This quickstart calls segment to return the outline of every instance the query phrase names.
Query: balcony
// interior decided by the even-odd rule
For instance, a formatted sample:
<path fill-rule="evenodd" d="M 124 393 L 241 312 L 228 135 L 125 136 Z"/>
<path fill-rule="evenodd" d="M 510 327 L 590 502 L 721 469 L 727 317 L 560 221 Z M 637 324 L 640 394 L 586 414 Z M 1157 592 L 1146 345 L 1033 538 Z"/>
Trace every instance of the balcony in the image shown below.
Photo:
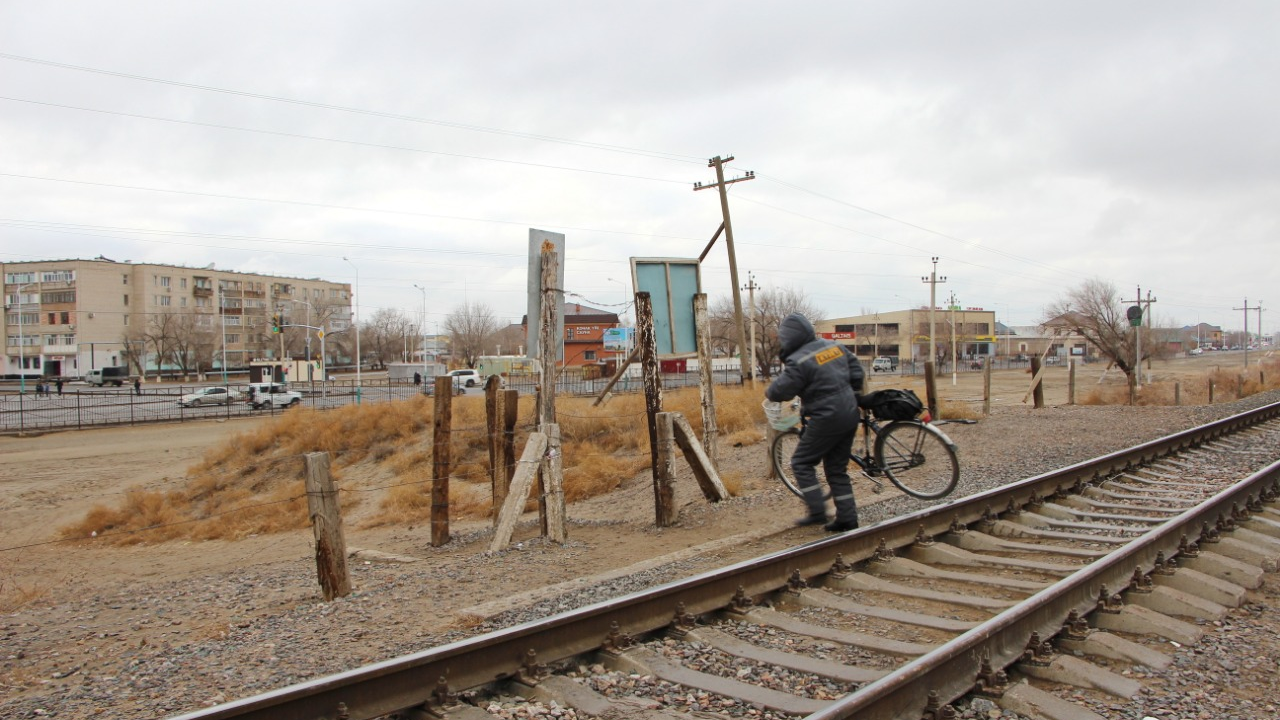
<path fill-rule="evenodd" d="M 210 287 L 201 287 L 197 286 L 193 288 L 193 295 L 196 297 L 212 297 L 214 294 L 214 290 Z"/>

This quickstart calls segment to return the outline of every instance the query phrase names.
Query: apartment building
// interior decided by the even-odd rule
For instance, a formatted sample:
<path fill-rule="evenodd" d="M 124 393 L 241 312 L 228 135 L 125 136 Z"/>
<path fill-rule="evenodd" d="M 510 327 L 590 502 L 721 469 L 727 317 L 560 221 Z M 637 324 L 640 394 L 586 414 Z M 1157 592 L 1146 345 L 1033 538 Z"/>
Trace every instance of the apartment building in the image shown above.
<path fill-rule="evenodd" d="M 132 371 L 196 373 L 247 367 L 253 358 L 299 357 L 308 352 L 307 336 L 315 331 L 293 325 L 325 329 L 330 360 L 352 357 L 340 334 L 352 327 L 350 284 L 218 270 L 212 265 L 202 268 L 99 259 L 77 259 L 0 263 L 4 286 L 5 377 L 80 377 L 95 368 L 130 364 Z M 273 319 L 279 314 L 287 326 L 273 333 Z"/>
<path fill-rule="evenodd" d="M 903 361 L 926 361 L 929 357 L 931 333 L 938 358 L 950 357 L 952 346 L 960 358 L 991 356 L 1005 351 L 1004 343 L 997 343 L 995 313 L 979 308 L 936 308 L 931 315 L 927 306 L 865 315 L 821 320 L 814 322 L 815 331 L 821 336 L 844 345 L 864 360 L 880 356 L 897 358 Z"/>

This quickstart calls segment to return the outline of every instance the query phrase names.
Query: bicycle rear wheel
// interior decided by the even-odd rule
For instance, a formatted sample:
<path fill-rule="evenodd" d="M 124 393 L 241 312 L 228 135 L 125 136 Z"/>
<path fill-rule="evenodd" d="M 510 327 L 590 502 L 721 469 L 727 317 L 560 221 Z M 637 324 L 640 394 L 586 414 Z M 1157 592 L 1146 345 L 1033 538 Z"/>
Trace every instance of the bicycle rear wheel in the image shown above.
<path fill-rule="evenodd" d="M 929 425 L 915 421 L 892 422 L 878 435 L 875 445 L 876 462 L 884 469 L 891 482 L 907 494 L 918 498 L 933 499 L 948 495 L 955 487 L 959 478 L 958 460 L 953 447 L 938 430 Z"/>
<path fill-rule="evenodd" d="M 786 488 L 798 497 L 803 497 L 794 477 L 790 462 L 792 456 L 800 440 L 800 433 L 794 429 L 778 433 L 772 442 L 771 455 L 774 470 Z"/>

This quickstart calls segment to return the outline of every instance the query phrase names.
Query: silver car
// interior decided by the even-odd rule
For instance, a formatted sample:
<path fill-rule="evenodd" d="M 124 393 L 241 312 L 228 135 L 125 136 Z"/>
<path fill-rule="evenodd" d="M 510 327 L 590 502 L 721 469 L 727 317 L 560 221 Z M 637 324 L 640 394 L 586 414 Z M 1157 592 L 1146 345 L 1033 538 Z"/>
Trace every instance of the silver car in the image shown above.
<path fill-rule="evenodd" d="M 238 391 L 223 387 L 204 387 L 183 396 L 179 399 L 179 405 L 187 408 L 205 405 L 226 404 L 239 401 L 242 396 Z"/>

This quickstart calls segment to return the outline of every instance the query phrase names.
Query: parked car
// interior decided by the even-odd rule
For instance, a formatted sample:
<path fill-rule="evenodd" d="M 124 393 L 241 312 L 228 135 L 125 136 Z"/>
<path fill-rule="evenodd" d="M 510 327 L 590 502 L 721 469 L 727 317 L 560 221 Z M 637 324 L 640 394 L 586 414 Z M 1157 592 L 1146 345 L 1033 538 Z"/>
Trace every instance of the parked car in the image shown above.
<path fill-rule="evenodd" d="M 450 373 L 448 376 L 451 377 L 453 391 L 455 395 L 460 395 L 464 394 L 464 377 Z M 434 396 L 435 392 L 435 378 L 429 377 L 424 380 L 421 389 L 421 394 L 429 396 Z"/>
<path fill-rule="evenodd" d="M 286 385 L 279 383 L 252 383 L 248 386 L 247 397 L 247 402 L 253 409 L 261 409 L 265 407 L 280 407 L 285 408 L 294 406 L 301 402 L 301 393 L 289 390 Z"/>
<path fill-rule="evenodd" d="M 224 387 L 205 387 L 181 396 L 178 402 L 180 406 L 188 408 L 206 405 L 220 404 L 224 405 L 242 400 L 242 395 L 239 391 Z"/>
<path fill-rule="evenodd" d="M 1194 356 L 1198 355 L 1202 355 L 1204 351 L 1202 348 L 1197 347 L 1190 350 L 1188 354 Z"/>
<path fill-rule="evenodd" d="M 458 370 L 450 371 L 448 375 L 460 378 L 465 387 L 476 387 L 482 383 L 482 379 L 477 369 L 460 369 Z"/>

